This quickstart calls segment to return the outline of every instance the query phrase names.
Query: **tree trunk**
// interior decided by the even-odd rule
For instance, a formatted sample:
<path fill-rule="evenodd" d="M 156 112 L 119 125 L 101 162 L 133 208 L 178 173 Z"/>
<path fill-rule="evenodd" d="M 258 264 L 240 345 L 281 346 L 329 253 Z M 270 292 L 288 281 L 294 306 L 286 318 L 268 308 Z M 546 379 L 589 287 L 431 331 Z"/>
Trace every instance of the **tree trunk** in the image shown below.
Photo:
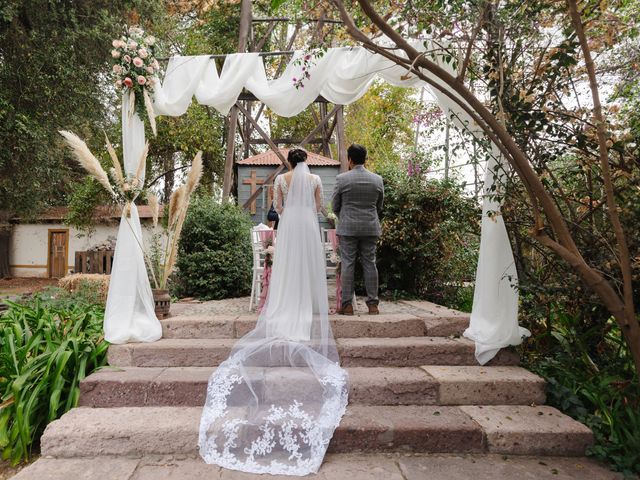
<path fill-rule="evenodd" d="M 173 154 L 167 153 L 164 158 L 163 163 L 163 168 L 166 173 L 164 177 L 164 181 L 163 202 L 168 203 L 171 195 L 173 191 L 175 182 L 175 170 L 174 172 L 175 164 Z"/>
<path fill-rule="evenodd" d="M 634 359 L 638 376 L 640 376 L 640 325 L 635 318 L 633 302 L 626 301 L 630 290 L 624 288 L 624 300 L 602 273 L 587 264 L 577 247 L 569 229 L 565 218 L 558 208 L 551 193 L 547 190 L 526 156 L 506 129 L 484 104 L 457 79 L 438 65 L 421 54 L 407 42 L 405 38 L 386 22 L 376 11 L 368 0 L 357 0 L 365 15 L 409 57 L 403 58 L 376 44 L 360 31 L 341 0 L 331 0 L 338 9 L 347 30 L 355 40 L 362 43 L 366 48 L 392 60 L 446 95 L 471 117 L 499 149 L 515 170 L 527 190 L 532 204 L 535 226 L 531 233 L 533 237 L 568 263 L 575 272 L 579 274 L 587 286 L 595 292 L 616 320 L 624 335 Z M 624 233 L 616 214 L 611 219 L 618 240 L 621 257 L 625 257 Z M 433 74 L 443 83 L 452 88 L 453 93 L 422 73 L 418 67 L 421 67 Z M 621 265 L 625 287 L 628 281 L 627 265 Z M 556 238 L 551 237 L 545 228 L 545 217 Z M 597 84 L 592 84 L 592 94 L 595 86 L 594 102 L 597 98 Z M 602 134 L 603 125 L 598 125 L 598 134 Z M 570 8 L 576 5 L 572 0 L 568 0 Z M 572 19 L 580 18 L 575 10 Z M 611 192 L 607 192 L 608 200 L 611 201 Z M 607 170 L 608 162 L 602 169 Z M 590 59 L 587 54 L 587 66 Z"/>
<path fill-rule="evenodd" d="M 12 229 L 11 225 L 7 221 L 0 218 L 0 279 L 11 277 L 10 264 L 10 244 Z"/>

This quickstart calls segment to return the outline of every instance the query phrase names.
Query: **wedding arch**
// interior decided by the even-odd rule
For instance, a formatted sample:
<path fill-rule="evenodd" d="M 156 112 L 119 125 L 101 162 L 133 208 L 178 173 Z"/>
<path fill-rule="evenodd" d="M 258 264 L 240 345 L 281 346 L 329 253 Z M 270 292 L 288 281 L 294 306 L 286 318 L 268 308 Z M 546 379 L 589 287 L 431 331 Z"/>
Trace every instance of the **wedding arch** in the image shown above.
<path fill-rule="evenodd" d="M 407 69 L 361 47 L 330 48 L 319 57 L 300 51 L 295 52 L 281 76 L 268 80 L 263 58 L 259 52 L 227 54 L 222 69 L 218 71 L 215 60 L 211 55 L 191 56 L 177 56 L 170 58 L 163 79 L 154 87 L 153 108 L 156 115 L 180 116 L 186 112 L 194 97 L 198 103 L 211 107 L 225 115 L 234 107 L 244 110 L 238 99 L 246 89 L 278 115 L 290 118 L 300 113 L 320 96 L 336 105 L 347 105 L 360 99 L 377 78 L 396 86 L 409 87 L 423 87 L 429 90 L 452 122 L 479 138 L 484 137 L 484 133 L 461 107 L 438 89 L 407 73 Z M 480 249 L 470 326 L 464 334 L 476 343 L 476 357 L 479 363 L 485 364 L 503 347 L 519 344 L 528 331 L 518 325 L 518 295 L 515 285 L 517 277 L 513 255 L 494 189 L 499 188 L 502 172 L 499 150 L 494 146 L 485 169 Z M 436 44 L 420 40 L 413 43 L 415 47 L 431 57 L 440 67 L 454 73 L 446 60 L 447 53 Z M 122 131 L 125 148 L 133 137 L 144 145 L 144 129 L 141 121 L 138 127 L 129 121 L 129 128 Z M 455 92 L 427 71 L 423 72 L 452 95 L 456 96 Z M 304 86 L 296 81 L 305 75 Z"/>

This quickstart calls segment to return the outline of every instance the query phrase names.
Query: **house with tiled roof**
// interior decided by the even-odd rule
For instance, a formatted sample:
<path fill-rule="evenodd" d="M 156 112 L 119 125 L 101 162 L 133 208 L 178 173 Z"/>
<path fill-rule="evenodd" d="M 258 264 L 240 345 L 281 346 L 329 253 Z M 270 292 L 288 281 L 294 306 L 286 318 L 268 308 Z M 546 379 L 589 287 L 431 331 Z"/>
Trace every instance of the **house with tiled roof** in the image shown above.
<path fill-rule="evenodd" d="M 68 209 L 64 207 L 49 208 L 33 218 L 14 217 L 9 220 L 11 231 L 9 250 L 9 266 L 12 277 L 39 277 L 60 278 L 69 273 L 79 272 L 92 273 L 110 273 L 113 255 L 121 214 L 120 207 L 103 205 L 96 208 L 93 215 L 91 232 L 82 231 L 64 222 L 68 215 Z M 153 234 L 161 227 L 153 227 L 151 207 L 141 204 L 138 208 L 145 244 L 149 244 Z"/>
<path fill-rule="evenodd" d="M 253 202 L 249 205 L 248 210 L 256 224 L 261 223 L 267 223 L 266 217 L 273 198 L 273 181 L 265 186 L 265 181 L 281 164 L 280 159 L 272 149 L 236 162 L 237 170 L 237 177 L 238 205 L 244 205 L 254 192 L 262 186 L 262 190 Z M 320 176 L 322 180 L 325 206 L 330 202 L 335 183 L 335 178 L 340 172 L 340 164 L 339 160 L 326 157 L 316 153 L 308 152 L 307 163 L 312 173 Z M 289 149 L 281 147 L 280 151 L 286 159 Z"/>

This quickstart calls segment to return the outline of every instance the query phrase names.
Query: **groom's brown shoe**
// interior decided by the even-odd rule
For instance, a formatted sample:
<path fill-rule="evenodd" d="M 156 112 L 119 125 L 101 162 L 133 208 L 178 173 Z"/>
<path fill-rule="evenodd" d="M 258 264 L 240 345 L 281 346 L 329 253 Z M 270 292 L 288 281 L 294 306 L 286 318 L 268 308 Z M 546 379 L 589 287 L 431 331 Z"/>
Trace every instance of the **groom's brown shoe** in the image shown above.
<path fill-rule="evenodd" d="M 379 313 L 379 309 L 377 304 L 370 304 L 369 306 L 368 304 L 369 314 L 370 315 L 378 315 Z"/>
<path fill-rule="evenodd" d="M 353 316 L 354 314 L 353 304 L 348 304 L 337 310 L 337 313 L 341 315 Z"/>

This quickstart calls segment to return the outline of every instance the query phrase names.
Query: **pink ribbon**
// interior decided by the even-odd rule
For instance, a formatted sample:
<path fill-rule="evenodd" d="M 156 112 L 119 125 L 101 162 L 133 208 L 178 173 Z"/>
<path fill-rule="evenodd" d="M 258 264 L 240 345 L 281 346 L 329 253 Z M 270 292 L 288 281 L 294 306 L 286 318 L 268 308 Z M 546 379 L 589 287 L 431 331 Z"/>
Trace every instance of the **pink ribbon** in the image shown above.
<path fill-rule="evenodd" d="M 341 277 L 340 272 L 336 269 L 336 311 L 342 307 L 342 290 Z M 339 238 L 337 235 L 336 229 L 327 230 L 327 235 L 330 243 L 335 254 L 338 250 L 339 242 Z"/>
<path fill-rule="evenodd" d="M 270 265 L 265 265 L 265 266 L 262 278 L 262 288 L 257 311 L 260 313 L 266 302 L 269 287 L 272 268 Z"/>

